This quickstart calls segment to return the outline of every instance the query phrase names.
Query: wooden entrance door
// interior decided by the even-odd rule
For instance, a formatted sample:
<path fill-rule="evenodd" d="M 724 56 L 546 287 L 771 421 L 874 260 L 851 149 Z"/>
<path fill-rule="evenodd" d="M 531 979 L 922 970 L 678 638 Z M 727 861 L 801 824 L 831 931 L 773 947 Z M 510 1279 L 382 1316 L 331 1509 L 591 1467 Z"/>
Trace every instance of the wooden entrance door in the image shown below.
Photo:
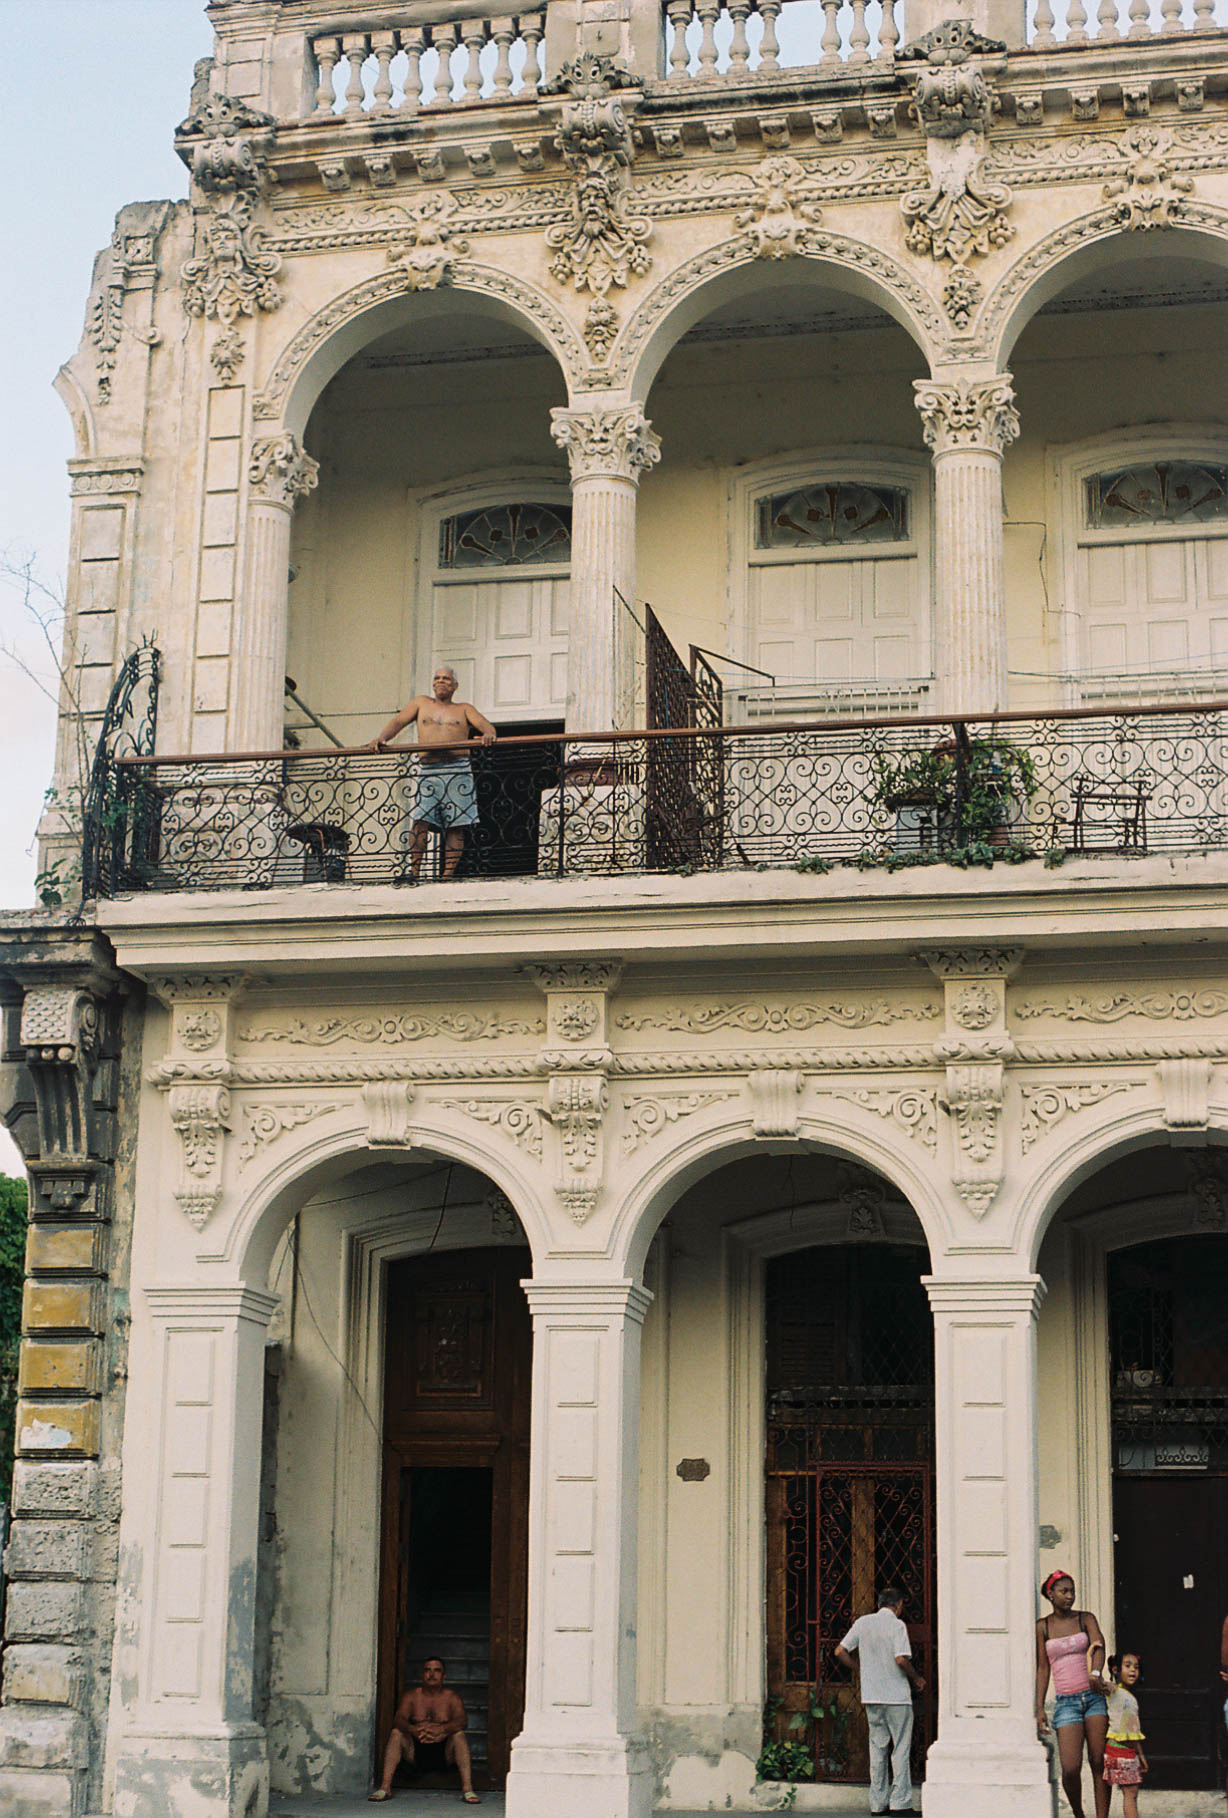
<path fill-rule="evenodd" d="M 1143 1672 L 1140 1700 L 1150 1772 L 1147 1785 L 1173 1789 L 1210 1789 L 1221 1784 L 1216 1767 L 1224 1688 L 1218 1677 L 1221 1623 L 1228 1608 L 1228 1478 L 1170 1479 L 1118 1476 L 1114 1486 L 1116 1590 L 1116 1646 L 1139 1652 Z"/>
<path fill-rule="evenodd" d="M 493 1785 L 503 1784 L 512 1740 L 523 1725 L 531 1347 L 531 1318 L 520 1282 L 532 1269 L 528 1250 L 500 1248 L 414 1258 L 390 1267 L 387 1287 L 385 1357 L 385 1444 L 378 1707 L 381 1748 L 398 1698 L 416 1676 L 424 1647 L 443 1655 L 462 1695 L 476 1672 L 470 1723 Z"/>

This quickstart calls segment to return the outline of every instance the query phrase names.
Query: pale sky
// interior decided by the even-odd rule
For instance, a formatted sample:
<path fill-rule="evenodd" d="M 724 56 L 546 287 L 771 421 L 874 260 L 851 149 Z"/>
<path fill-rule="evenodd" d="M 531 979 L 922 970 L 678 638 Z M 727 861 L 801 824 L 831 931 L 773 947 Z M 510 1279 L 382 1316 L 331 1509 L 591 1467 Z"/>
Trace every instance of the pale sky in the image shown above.
<path fill-rule="evenodd" d="M 10 74 L 0 108 L 0 164 L 7 175 L 0 194 L 0 242 L 4 249 L 0 299 L 0 397 L 4 403 L 0 445 L 0 552 L 10 561 L 33 556 L 44 579 L 58 587 L 65 573 L 69 514 L 66 462 L 72 452 L 69 419 L 51 384 L 57 370 L 79 343 L 94 256 L 109 243 L 115 212 L 127 201 L 186 195 L 186 172 L 172 150 L 173 129 L 186 114 L 194 61 L 210 52 L 212 35 L 200 0 L 41 0 L 36 25 L 27 0 L 0 0 Z M 0 655 L 0 909 L 31 904 L 35 863 L 28 851 L 52 763 L 52 708 L 31 683 Z M 50 667 L 11 587 L 0 583 L 0 644 L 17 644 L 50 680 Z M 0 1171 L 16 1171 L 17 1153 L 0 1129 Z"/>

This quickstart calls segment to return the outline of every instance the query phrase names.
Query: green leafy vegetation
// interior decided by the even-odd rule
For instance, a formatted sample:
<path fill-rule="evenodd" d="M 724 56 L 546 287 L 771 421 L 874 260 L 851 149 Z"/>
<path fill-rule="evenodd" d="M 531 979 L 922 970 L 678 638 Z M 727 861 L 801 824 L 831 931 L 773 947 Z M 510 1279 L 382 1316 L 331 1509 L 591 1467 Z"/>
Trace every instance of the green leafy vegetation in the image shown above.
<path fill-rule="evenodd" d="M 0 1505 L 8 1505 L 11 1489 L 16 1403 L 16 1386 L 21 1327 L 21 1306 L 27 1219 L 27 1189 L 25 1181 L 0 1175 Z"/>
<path fill-rule="evenodd" d="M 993 737 L 968 740 L 962 756 L 954 739 L 947 739 L 928 750 L 907 751 L 894 760 L 880 753 L 874 756 L 872 795 L 877 804 L 894 811 L 909 805 L 933 808 L 940 824 L 948 821 L 959 834 L 962 849 L 989 842 L 1036 790 L 1036 769 L 1030 753 L 1006 740 Z"/>

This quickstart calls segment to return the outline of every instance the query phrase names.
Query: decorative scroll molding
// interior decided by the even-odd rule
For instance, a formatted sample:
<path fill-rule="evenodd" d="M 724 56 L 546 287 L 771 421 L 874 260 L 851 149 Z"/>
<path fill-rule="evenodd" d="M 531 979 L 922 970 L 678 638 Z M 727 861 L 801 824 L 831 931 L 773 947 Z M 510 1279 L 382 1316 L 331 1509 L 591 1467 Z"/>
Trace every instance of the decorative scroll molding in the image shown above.
<path fill-rule="evenodd" d="M 957 449 L 977 449 L 1001 455 L 1018 436 L 1021 428 L 1009 374 L 1000 374 L 990 379 L 978 380 L 962 377 L 953 382 L 914 381 L 915 402 L 922 419 L 924 441 L 938 456 Z"/>
<path fill-rule="evenodd" d="M 1057 1124 L 1069 1115 L 1099 1102 L 1109 1096 L 1136 1088 L 1140 1081 L 1115 1081 L 1062 1086 L 1021 1086 L 1021 1150 L 1025 1154 Z"/>
<path fill-rule="evenodd" d="M 1067 1021 L 1104 1024 L 1115 1023 L 1133 1015 L 1153 1021 L 1185 1021 L 1228 1014 L 1228 992 L 1207 988 L 1194 990 L 1123 991 L 1093 995 L 1072 993 L 1062 998 L 1041 999 L 1020 1003 L 1012 1013 L 1019 1022 L 1051 1017 Z"/>
<path fill-rule="evenodd" d="M 800 1114 L 799 1100 L 803 1089 L 804 1080 L 801 1071 L 795 1068 L 773 1069 L 760 1068 L 750 1072 L 747 1082 L 751 1100 L 753 1129 L 757 1139 L 796 1138 L 799 1132 Z"/>
<path fill-rule="evenodd" d="M 738 1092 L 730 1091 L 693 1092 L 672 1095 L 627 1097 L 624 1104 L 626 1123 L 622 1140 L 622 1154 L 629 1155 L 643 1142 L 651 1140 L 669 1125 L 713 1104 L 738 1097 Z"/>
<path fill-rule="evenodd" d="M 422 195 L 406 206 L 404 231 L 388 246 L 387 261 L 402 272 L 406 289 L 413 291 L 432 290 L 451 279 L 457 256 L 469 252 L 469 240 L 456 234 L 456 203 L 446 190 Z"/>
<path fill-rule="evenodd" d="M 1172 226 L 1181 213 L 1186 200 L 1195 191 L 1193 179 L 1176 171 L 1171 158 L 1172 137 L 1150 126 L 1138 126 L 1125 135 L 1123 150 L 1128 159 L 1127 173 L 1108 181 L 1103 190 L 1104 201 L 1112 205 L 1118 224 L 1128 230 L 1145 230 Z"/>
<path fill-rule="evenodd" d="M 598 411 L 580 411 L 558 406 L 551 409 L 551 436 L 567 454 L 573 482 L 591 478 L 621 478 L 636 481 L 660 460 L 661 441 L 650 427 L 639 404 Z"/>
<path fill-rule="evenodd" d="M 602 1073 L 585 1074 L 556 1074 L 550 1080 L 545 1115 L 559 1136 L 560 1165 L 555 1190 L 557 1196 L 576 1222 L 584 1222 L 595 1208 L 600 1191 L 602 1162 L 602 1131 L 608 1103 L 608 1087 Z"/>
<path fill-rule="evenodd" d="M 407 1013 L 384 1016 L 333 1017 L 309 1021 L 296 1017 L 288 1023 L 265 1026 L 250 1022 L 239 1031 L 239 1041 L 250 1044 L 269 1042 L 324 1047 L 343 1041 L 363 1044 L 400 1045 L 408 1042 L 446 1038 L 462 1042 L 539 1035 L 546 1026 L 541 1018 L 510 1018 L 499 1014 L 459 1011 L 432 1016 Z"/>
<path fill-rule="evenodd" d="M 298 499 L 308 495 L 318 484 L 319 464 L 306 453 L 292 433 L 284 433 L 254 443 L 249 461 L 248 474 L 252 497 L 292 509 Z"/>
<path fill-rule="evenodd" d="M 857 1001 L 815 1000 L 776 1005 L 745 1002 L 719 1003 L 697 1009 L 684 1005 L 658 1012 L 630 1013 L 619 1015 L 615 1025 L 621 1030 L 659 1029 L 708 1033 L 727 1028 L 778 1034 L 804 1032 L 827 1022 L 849 1029 L 906 1021 L 936 1018 L 941 1012 L 937 1003 L 902 1003 L 876 996 Z"/>
<path fill-rule="evenodd" d="M 795 157 L 767 157 L 751 175 L 754 199 L 750 206 L 735 217 L 735 226 L 745 234 L 753 257 L 777 260 L 798 255 L 806 250 L 804 237 L 809 229 L 818 226 L 822 218 L 819 206 L 804 201 L 805 173 Z"/>
<path fill-rule="evenodd" d="M 473 1119 L 491 1126 L 510 1139 L 535 1160 L 541 1158 L 543 1143 L 542 1114 L 538 1106 L 520 1099 L 485 1099 L 469 1098 L 464 1100 L 442 1101 Z"/>
<path fill-rule="evenodd" d="M 174 1195 L 185 1216 L 198 1232 L 205 1226 L 220 1201 L 225 1136 L 230 1127 L 230 1093 L 224 1084 L 177 1086 L 170 1088 L 168 1105 L 170 1121 L 181 1141 L 181 1176 Z"/>
<path fill-rule="evenodd" d="M 954 1118 L 959 1149 L 969 1162 L 988 1163 L 996 1150 L 1004 1093 L 1004 1070 L 1001 1063 L 972 1063 L 948 1066 L 946 1093 L 938 1102 Z"/>
<path fill-rule="evenodd" d="M 244 1135 L 236 1155 L 241 1169 L 251 1161 L 260 1148 L 287 1132 L 342 1108 L 338 1103 L 322 1103 L 314 1100 L 310 1102 L 245 1104 L 241 1110 Z"/>
<path fill-rule="evenodd" d="M 413 1087 L 404 1081 L 374 1080 L 363 1086 L 361 1098 L 368 1125 L 366 1141 L 369 1147 L 395 1147 L 406 1148 L 412 1146 L 411 1116 L 414 1097 Z"/>
<path fill-rule="evenodd" d="M 826 1087 L 820 1089 L 824 1094 L 843 1098 L 859 1105 L 881 1117 L 891 1120 L 903 1133 L 920 1142 L 931 1152 L 936 1151 L 938 1130 L 937 1109 L 937 1091 L 933 1088 L 878 1089 L 874 1088 L 842 1088 Z"/>

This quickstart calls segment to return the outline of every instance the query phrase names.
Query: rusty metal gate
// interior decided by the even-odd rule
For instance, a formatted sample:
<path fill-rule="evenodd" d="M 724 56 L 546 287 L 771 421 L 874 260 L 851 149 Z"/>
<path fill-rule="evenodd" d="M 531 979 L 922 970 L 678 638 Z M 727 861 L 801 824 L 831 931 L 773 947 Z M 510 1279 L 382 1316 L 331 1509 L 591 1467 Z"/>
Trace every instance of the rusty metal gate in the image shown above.
<path fill-rule="evenodd" d="M 915 1702 L 913 1768 L 918 1781 L 935 1726 L 935 1549 L 931 1321 L 920 1277 L 925 1252 L 903 1247 L 866 1245 L 801 1252 L 768 1265 L 768 1388 L 766 1473 L 769 1736 L 804 1740 L 818 1781 L 865 1781 L 868 1777 L 868 1736 L 855 1685 L 833 1659 L 835 1648 L 858 1615 L 874 1611 L 878 1589 L 893 1584 L 902 1588 L 914 1660 L 927 1688 Z"/>

